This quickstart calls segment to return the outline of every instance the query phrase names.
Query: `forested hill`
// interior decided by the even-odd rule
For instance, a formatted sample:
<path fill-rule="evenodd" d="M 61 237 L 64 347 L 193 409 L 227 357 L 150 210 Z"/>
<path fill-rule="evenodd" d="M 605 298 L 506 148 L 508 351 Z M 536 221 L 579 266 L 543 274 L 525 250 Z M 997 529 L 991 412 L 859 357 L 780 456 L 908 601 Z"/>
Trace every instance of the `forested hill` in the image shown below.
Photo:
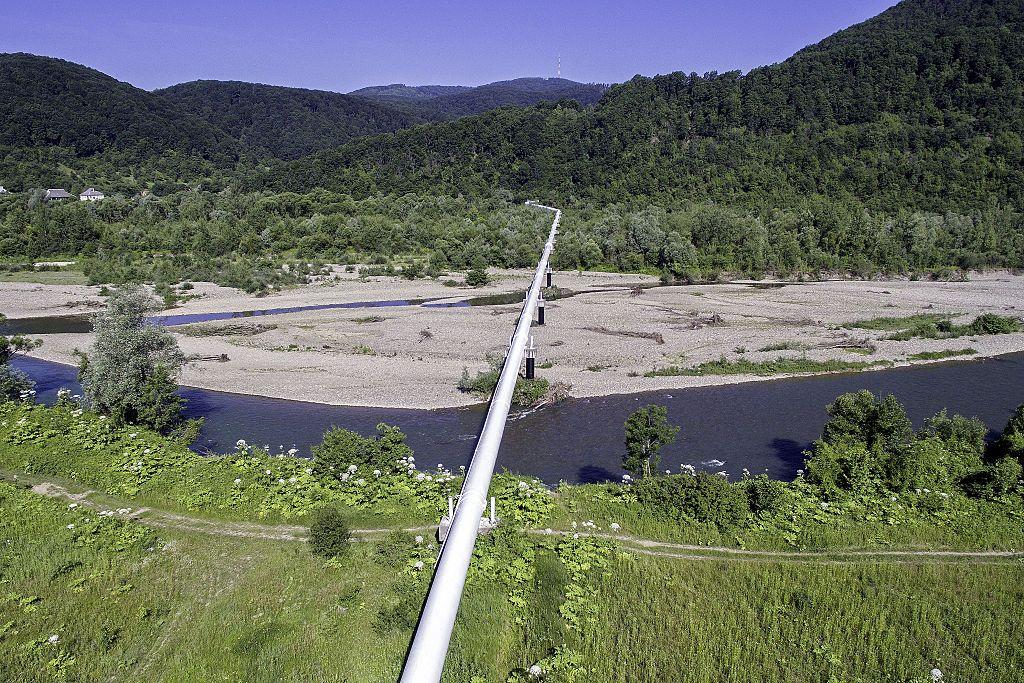
<path fill-rule="evenodd" d="M 543 101 L 574 100 L 585 106 L 592 106 L 599 101 L 607 86 L 600 84 L 587 84 L 559 78 L 521 78 L 491 83 L 475 87 L 447 86 L 411 86 L 397 85 L 366 88 L 350 94 L 403 106 L 408 111 L 417 113 L 427 118 L 440 119 L 449 119 L 481 113 L 501 107 L 509 106 L 526 107 Z"/>
<path fill-rule="evenodd" d="M 221 130 L 184 113 L 165 100 L 93 69 L 59 59 L 18 53 L 0 55 L 0 153 L 0 171 L 7 186 L 50 186 L 66 179 L 68 173 L 58 168 L 78 165 L 78 161 L 103 157 L 108 168 L 117 164 L 148 163 L 153 176 L 178 173 L 201 176 L 212 167 L 230 167 L 239 156 L 239 148 L 235 141 Z"/>
<path fill-rule="evenodd" d="M 415 114 L 357 97 L 332 92 L 231 81 L 200 80 L 172 86 L 154 93 L 185 111 L 227 132 L 257 156 L 284 159 L 295 159 L 317 151 L 334 148 L 357 137 L 395 131 L 422 122 L 424 118 Z"/>
<path fill-rule="evenodd" d="M 412 86 L 404 84 L 391 84 L 387 85 L 363 87 L 347 94 L 379 102 L 406 103 L 432 99 L 439 96 L 453 94 L 471 89 L 471 86 L 448 85 L 434 85 Z"/>
<path fill-rule="evenodd" d="M 556 199 L 586 197 L 612 202 L 640 195 L 685 199 L 739 201 L 762 204 L 795 203 L 813 193 L 846 199 L 889 211 L 910 207 L 935 210 L 978 208 L 996 203 L 1020 204 L 1022 188 L 1022 135 L 1024 131 L 1024 4 L 1018 0 L 907 0 L 882 14 L 805 49 L 784 62 L 747 73 L 673 74 L 652 78 L 638 77 L 610 89 L 592 112 L 572 103 L 503 110 L 358 141 L 268 173 L 258 183 L 264 187 L 298 190 L 318 186 L 353 192 L 425 190 L 480 194 L 499 188 Z"/>

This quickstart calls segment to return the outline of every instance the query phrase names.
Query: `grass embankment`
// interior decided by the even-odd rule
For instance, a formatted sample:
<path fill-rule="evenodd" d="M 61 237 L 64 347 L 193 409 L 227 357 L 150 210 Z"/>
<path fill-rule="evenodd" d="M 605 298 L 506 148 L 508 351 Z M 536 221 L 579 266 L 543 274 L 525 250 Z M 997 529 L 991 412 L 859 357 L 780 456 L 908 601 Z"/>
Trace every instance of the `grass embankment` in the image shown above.
<path fill-rule="evenodd" d="M 655 369 L 646 373 L 644 377 L 727 375 L 740 375 L 771 376 L 785 374 L 798 374 L 821 373 L 844 371 L 857 371 L 884 365 L 892 365 L 887 361 L 848 361 L 832 359 L 822 361 L 805 358 L 781 358 L 759 361 L 753 361 L 745 359 L 731 360 L 724 357 L 716 361 L 710 361 L 686 368 L 674 365 Z"/>
<path fill-rule="evenodd" d="M 952 349 L 936 351 L 924 351 L 912 354 L 908 356 L 908 360 L 938 360 L 950 358 L 974 355 L 978 353 L 976 349 L 972 348 L 965 348 L 963 349 Z"/>
<path fill-rule="evenodd" d="M 1015 559 L 905 556 L 892 559 L 842 555 L 843 548 L 1022 547 L 1021 502 L 1016 493 L 993 500 L 972 500 L 955 491 L 823 495 L 805 480 L 772 486 L 779 493 L 770 510 L 737 509 L 734 524 L 655 510 L 643 504 L 636 487 L 615 485 L 562 486 L 554 496 L 532 480 L 505 475 L 492 487 L 506 525 L 478 542 L 446 668 L 445 682 L 527 681 L 529 667 L 539 665 L 549 681 L 562 681 L 875 680 L 882 671 L 898 680 L 922 680 L 934 665 L 958 679 L 1010 681 L 1019 671 L 1024 636 L 1013 625 L 1022 590 L 1022 570 Z M 0 606 L 0 678 L 7 680 L 253 680 L 395 681 L 438 553 L 430 534 L 418 543 L 411 533 L 375 534 L 338 561 L 315 558 L 303 543 L 217 535 L 185 528 L 148 530 L 138 522 L 49 499 L 0 483 L 0 582 L 9 599 Z M 325 500 L 343 506 L 358 524 L 385 526 L 435 520 L 460 477 L 416 471 L 403 462 L 377 476 L 358 467 L 343 480 L 318 478 L 306 461 L 274 456 L 243 446 L 233 455 L 204 459 L 155 434 L 119 428 L 71 406 L 47 408 L 7 404 L 0 415 L 0 466 L 96 489 L 91 499 L 107 507 L 153 505 L 215 520 L 298 520 Z M 683 560 L 622 554 L 664 550 L 586 537 L 589 533 L 643 535 L 698 544 L 786 549 L 829 547 L 836 557 Z M 703 481 L 736 503 L 746 482 Z M 545 527 L 566 530 L 566 536 L 523 531 Z"/>
<path fill-rule="evenodd" d="M 925 314 L 903 317 L 882 317 L 846 324 L 847 328 L 894 332 L 887 339 L 895 341 L 906 341 L 917 338 L 928 339 L 952 339 L 967 336 L 980 336 L 1020 332 L 1022 328 L 1020 319 L 1013 317 L 987 313 L 978 316 L 968 324 L 958 325 L 951 322 L 954 314 Z"/>
<path fill-rule="evenodd" d="M 57 285 L 88 285 L 88 279 L 83 272 L 74 266 L 44 266 L 34 267 L 30 264 L 0 264 L 0 282 L 18 282 Z"/>

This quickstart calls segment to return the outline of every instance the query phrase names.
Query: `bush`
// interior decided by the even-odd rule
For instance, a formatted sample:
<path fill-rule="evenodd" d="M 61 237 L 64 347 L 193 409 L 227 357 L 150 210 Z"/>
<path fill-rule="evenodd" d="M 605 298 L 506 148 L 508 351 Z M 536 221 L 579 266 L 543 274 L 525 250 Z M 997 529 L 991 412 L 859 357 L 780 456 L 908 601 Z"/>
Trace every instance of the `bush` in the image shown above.
<path fill-rule="evenodd" d="M 722 528 L 730 528 L 742 521 L 749 513 L 750 509 L 746 493 L 738 486 L 731 484 L 723 477 L 699 472 L 696 476 L 684 474 L 649 477 L 638 481 L 634 486 L 638 501 L 653 514 L 678 521 L 692 520 L 714 524 Z"/>
<path fill-rule="evenodd" d="M 481 268 L 475 268 L 467 273 L 465 280 L 466 285 L 474 287 L 483 286 L 490 282 L 490 278 L 486 270 Z"/>
<path fill-rule="evenodd" d="M 763 473 L 745 481 L 745 489 L 750 509 L 754 512 L 771 512 L 777 509 L 783 497 L 785 486 L 782 482 L 772 479 Z"/>
<path fill-rule="evenodd" d="M 351 542 L 351 529 L 346 519 L 338 509 L 333 507 L 324 507 L 313 513 L 309 529 L 308 542 L 311 550 L 314 554 L 332 558 L 343 556 L 349 551 Z"/>
<path fill-rule="evenodd" d="M 0 402 L 7 400 L 17 400 L 27 395 L 34 388 L 34 382 L 18 369 L 14 368 L 7 364 L 0 364 Z"/>
<path fill-rule="evenodd" d="M 460 391 L 490 398 L 500 377 L 501 368 L 498 360 L 491 358 L 492 366 L 490 370 L 478 372 L 475 376 L 471 376 L 467 368 L 463 368 L 462 376 L 456 386 Z M 543 378 L 528 380 L 520 376 L 517 378 L 512 400 L 513 405 L 521 407 L 530 407 L 545 397 L 550 387 L 549 381 Z"/>
<path fill-rule="evenodd" d="M 1022 475 L 1022 466 L 1016 458 L 1006 457 L 998 460 L 991 465 L 967 478 L 964 483 L 964 488 L 973 495 L 981 497 L 995 498 L 1011 492 L 1017 488 Z"/>
<path fill-rule="evenodd" d="M 334 427 L 325 433 L 321 443 L 313 447 L 314 464 L 313 468 L 317 477 L 342 479 L 347 477 L 350 466 L 367 466 L 386 471 L 393 469 L 397 460 L 410 456 L 414 453 L 405 443 L 406 435 L 397 427 L 381 423 L 377 425 L 378 438 L 364 437 L 350 430 Z"/>

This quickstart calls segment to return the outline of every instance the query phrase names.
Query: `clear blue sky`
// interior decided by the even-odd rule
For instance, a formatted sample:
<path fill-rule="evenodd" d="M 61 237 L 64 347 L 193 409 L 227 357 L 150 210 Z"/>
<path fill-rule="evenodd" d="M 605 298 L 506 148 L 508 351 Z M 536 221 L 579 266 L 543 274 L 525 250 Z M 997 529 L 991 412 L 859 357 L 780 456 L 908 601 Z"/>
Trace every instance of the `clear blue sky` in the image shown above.
<path fill-rule="evenodd" d="M 637 74 L 651 75 L 675 71 L 742 70 L 782 60 L 800 48 L 896 4 L 895 0 L 559 0 L 504 2 L 485 0 L 408 1 L 250 0 L 181 0 L 159 3 L 100 0 L 61 2 L 10 0 L 0 11 L 0 51 L 44 54 L 83 63 L 148 90 L 198 78 L 242 80 L 341 91 L 383 83 L 471 85 L 521 76 L 552 76 L 560 53 L 563 77 L 590 82 L 621 82 Z"/>

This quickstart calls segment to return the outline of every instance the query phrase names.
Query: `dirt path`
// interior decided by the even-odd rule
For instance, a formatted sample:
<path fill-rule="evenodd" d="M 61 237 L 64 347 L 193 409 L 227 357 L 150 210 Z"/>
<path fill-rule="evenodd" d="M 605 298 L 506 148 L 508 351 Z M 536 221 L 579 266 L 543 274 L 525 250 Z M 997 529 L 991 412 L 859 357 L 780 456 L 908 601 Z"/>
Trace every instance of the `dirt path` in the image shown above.
<path fill-rule="evenodd" d="M 641 555 L 674 559 L 791 562 L 844 563 L 880 560 L 895 562 L 909 562 L 964 561 L 976 563 L 1024 560 L 1024 550 L 984 550 L 970 551 L 931 549 L 847 549 L 812 551 L 790 551 L 752 550 L 721 546 L 709 546 L 673 543 L 621 534 L 575 532 L 562 530 L 531 530 L 526 531 L 532 535 L 579 536 L 615 541 L 625 551 Z M 89 500 L 92 490 L 76 493 L 54 483 L 41 482 L 31 487 L 38 494 L 72 501 L 81 506 L 99 510 L 109 510 L 123 517 L 133 519 L 152 527 L 226 537 L 238 537 L 280 541 L 303 541 L 306 537 L 306 528 L 302 526 L 266 524 L 212 520 L 147 508 L 117 508 Z M 397 530 L 392 528 L 352 529 L 353 535 L 364 538 Z M 405 532 L 431 532 L 437 529 L 437 525 L 401 528 Z"/>

